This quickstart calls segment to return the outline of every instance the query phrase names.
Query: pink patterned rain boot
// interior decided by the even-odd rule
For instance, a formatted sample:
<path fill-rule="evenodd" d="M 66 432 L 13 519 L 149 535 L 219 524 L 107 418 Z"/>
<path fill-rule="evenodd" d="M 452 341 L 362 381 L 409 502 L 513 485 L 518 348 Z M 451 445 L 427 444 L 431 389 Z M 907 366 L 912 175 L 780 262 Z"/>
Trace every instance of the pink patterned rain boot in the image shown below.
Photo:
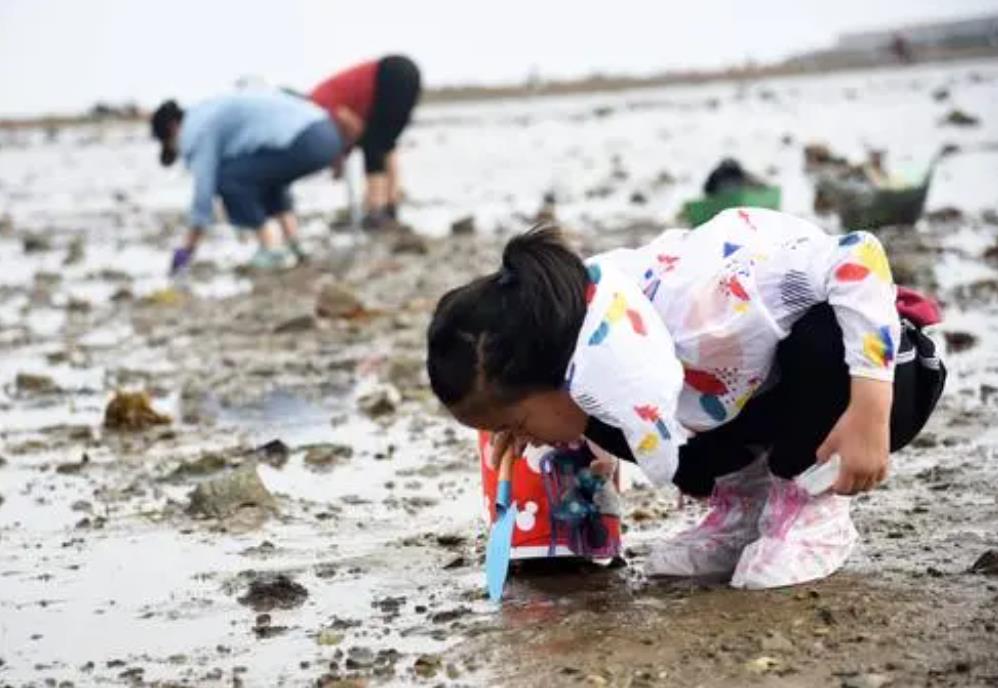
<path fill-rule="evenodd" d="M 858 534 L 849 515 L 850 498 L 829 493 L 814 497 L 790 480 L 773 477 L 768 498 L 759 520 L 760 538 L 745 547 L 730 584 L 735 588 L 760 589 L 783 587 L 825 578 L 841 568 L 853 550 L 858 540 Z"/>
<path fill-rule="evenodd" d="M 771 479 L 766 460 L 768 456 L 762 455 L 746 468 L 717 479 L 714 491 L 709 500 L 710 511 L 700 524 L 654 546 L 644 567 L 648 576 L 704 576 L 729 575 L 734 570 L 744 547 L 759 536 L 758 521 Z"/>

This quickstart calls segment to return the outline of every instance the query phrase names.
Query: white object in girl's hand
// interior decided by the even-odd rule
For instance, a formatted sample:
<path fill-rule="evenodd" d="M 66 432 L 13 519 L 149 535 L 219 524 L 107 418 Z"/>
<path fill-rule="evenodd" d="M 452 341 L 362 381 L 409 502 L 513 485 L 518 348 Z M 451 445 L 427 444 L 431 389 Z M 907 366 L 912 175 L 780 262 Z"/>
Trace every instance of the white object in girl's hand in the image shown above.
<path fill-rule="evenodd" d="M 795 478 L 794 482 L 813 496 L 821 495 L 831 489 L 838 479 L 841 461 L 840 455 L 834 453 L 826 462 L 816 464 Z"/>

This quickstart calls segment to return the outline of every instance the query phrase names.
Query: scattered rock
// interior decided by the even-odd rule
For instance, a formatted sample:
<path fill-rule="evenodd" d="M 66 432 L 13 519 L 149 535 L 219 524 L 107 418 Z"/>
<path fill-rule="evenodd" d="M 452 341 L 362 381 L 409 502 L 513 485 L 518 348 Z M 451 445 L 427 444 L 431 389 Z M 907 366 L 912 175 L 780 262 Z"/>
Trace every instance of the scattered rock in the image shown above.
<path fill-rule="evenodd" d="M 426 368 L 425 358 L 417 356 L 398 355 L 392 357 L 385 374 L 387 381 L 399 388 L 423 387 Z"/>
<path fill-rule="evenodd" d="M 935 101 L 940 102 L 947 100 L 950 96 L 950 90 L 945 87 L 941 87 L 932 91 L 932 97 Z"/>
<path fill-rule="evenodd" d="M 969 569 L 970 572 L 975 573 L 992 576 L 998 576 L 998 550 L 991 549 L 984 552 Z"/>
<path fill-rule="evenodd" d="M 171 287 L 155 290 L 143 297 L 140 301 L 143 305 L 157 307 L 174 307 L 182 305 L 187 299 L 186 293 L 182 290 Z"/>
<path fill-rule="evenodd" d="M 74 475 L 80 473 L 90 462 L 89 456 L 84 452 L 79 462 L 74 462 L 62 463 L 56 466 L 56 472 L 63 475 Z"/>
<path fill-rule="evenodd" d="M 959 208 L 948 206 L 940 209 L 929 212 L 925 214 L 926 219 L 933 223 L 945 224 L 958 222 L 962 220 L 964 216 L 963 212 Z"/>
<path fill-rule="evenodd" d="M 289 629 L 285 626 L 276 626 L 272 624 L 271 614 L 263 613 L 256 617 L 253 630 L 255 635 L 259 638 L 270 638 L 281 634 Z"/>
<path fill-rule="evenodd" d="M 20 372 L 16 375 L 15 384 L 17 392 L 31 394 L 49 394 L 57 392 L 59 388 L 51 377 L 46 375 Z"/>
<path fill-rule="evenodd" d="M 313 315 L 308 314 L 297 316 L 283 322 L 276 326 L 273 331 L 275 334 L 298 333 L 309 331 L 316 328 L 316 320 Z"/>
<path fill-rule="evenodd" d="M 423 654 L 417 657 L 413 666 L 414 673 L 423 678 L 430 678 L 436 675 L 442 667 L 443 662 L 439 655 Z"/>
<path fill-rule="evenodd" d="M 274 439 L 254 449 L 250 458 L 277 468 L 282 468 L 287 462 L 291 454 L 291 450 L 284 442 L 279 439 Z"/>
<path fill-rule="evenodd" d="M 314 468 L 328 468 L 339 464 L 353 457 L 353 448 L 348 445 L 330 443 L 324 444 L 313 445 L 308 448 L 304 456 L 304 463 L 308 466 Z"/>
<path fill-rule="evenodd" d="M 375 665 L 375 653 L 369 648 L 361 646 L 354 646 L 348 651 L 345 665 L 348 670 L 368 669 Z"/>
<path fill-rule="evenodd" d="M 243 596 L 237 599 L 239 603 L 249 607 L 258 612 L 268 612 L 274 609 L 290 609 L 300 606 L 308 597 L 307 589 L 284 574 L 266 574 L 251 582 L 247 591 Z"/>
<path fill-rule="evenodd" d="M 226 468 L 228 464 L 226 457 L 221 454 L 213 452 L 207 452 L 196 460 L 182 463 L 173 470 L 167 477 L 167 481 L 182 481 L 192 477 L 202 477 L 216 473 Z"/>
<path fill-rule="evenodd" d="M 989 208 L 982 211 L 981 217 L 981 221 L 986 224 L 993 225 L 998 225 L 998 210 L 991 208 Z"/>
<path fill-rule="evenodd" d="M 371 417 L 379 417 L 394 413 L 401 401 L 401 395 L 393 385 L 382 383 L 369 384 L 367 389 L 361 392 L 357 398 L 357 403 L 360 410 Z"/>
<path fill-rule="evenodd" d="M 466 540 L 466 536 L 459 534 L 439 534 L 435 537 L 437 544 L 443 547 L 452 548 L 461 546 Z"/>
<path fill-rule="evenodd" d="M 787 637 L 780 633 L 773 631 L 763 638 L 760 644 L 761 649 L 768 652 L 792 652 L 794 649 L 794 645 Z"/>
<path fill-rule="evenodd" d="M 397 234 L 392 244 L 391 249 L 393 254 L 426 255 L 429 251 L 429 246 L 426 240 L 418 234 L 412 231 L 405 231 Z"/>
<path fill-rule="evenodd" d="M 765 656 L 761 656 L 750 661 L 746 662 L 745 666 L 748 671 L 758 674 L 762 674 L 770 672 L 781 667 L 781 662 L 773 657 Z"/>
<path fill-rule="evenodd" d="M 434 613 L 430 617 L 431 622 L 436 623 L 448 623 L 471 613 L 471 610 L 467 607 L 463 606 Z"/>
<path fill-rule="evenodd" d="M 239 510 L 245 507 L 255 507 L 276 512 L 276 502 L 259 477 L 255 464 L 250 464 L 223 475 L 206 481 L 197 486 L 190 496 L 190 502 L 187 510 L 190 515 L 212 518 L 226 518 L 233 515 Z"/>
<path fill-rule="evenodd" d="M 80 314 L 89 313 L 93 307 L 90 301 L 74 297 L 70 297 L 65 305 L 65 309 L 70 313 L 78 313 Z"/>
<path fill-rule="evenodd" d="M 52 245 L 49 239 L 43 235 L 29 234 L 24 237 L 22 244 L 23 250 L 25 254 L 44 252 L 52 250 Z"/>
<path fill-rule="evenodd" d="M 451 225 L 451 233 L 454 235 L 465 235 L 472 234 L 476 232 L 475 220 L 473 214 L 456 220 Z"/>
<path fill-rule="evenodd" d="M 943 334 L 945 340 L 948 353 L 959 353 L 973 348 L 978 343 L 978 337 L 970 333 L 959 331 L 944 331 Z"/>
<path fill-rule="evenodd" d="M 631 204 L 638 205 L 643 205 L 647 204 L 648 200 L 646 195 L 640 191 L 636 191 L 631 194 L 630 199 L 629 198 Z"/>
<path fill-rule="evenodd" d="M 66 266 L 78 264 L 82 261 L 85 255 L 85 240 L 81 237 L 76 235 L 70 242 L 67 248 L 67 253 L 63 260 L 63 265 Z"/>
<path fill-rule="evenodd" d="M 958 109 L 954 109 L 947 114 L 942 121 L 942 124 L 947 125 L 966 127 L 979 126 L 980 120 L 978 117 Z"/>
<path fill-rule="evenodd" d="M 316 642 L 321 646 L 335 646 L 340 644 L 346 636 L 344 634 L 330 629 L 323 629 L 316 635 Z"/>
<path fill-rule="evenodd" d="M 366 313 L 366 309 L 358 297 L 351 291 L 345 287 L 334 282 L 328 281 L 320 286 L 316 304 L 316 315 L 319 317 L 335 319 L 341 318 L 348 319 L 357 317 Z"/>
<path fill-rule="evenodd" d="M 865 674 L 857 674 L 852 676 L 844 677 L 841 682 L 841 688 L 882 688 L 891 683 L 892 679 L 890 676 L 876 673 L 867 673 Z"/>
<path fill-rule="evenodd" d="M 442 566 L 443 570 L 452 570 L 465 567 L 469 565 L 469 563 L 463 555 L 458 555 L 460 556 L 455 557 Z"/>
<path fill-rule="evenodd" d="M 111 430 L 128 431 L 134 431 L 143 430 L 155 425 L 169 424 L 172 420 L 169 416 L 159 413 L 152 408 L 149 394 L 145 391 L 135 392 L 126 392 L 118 390 L 107 406 L 104 415 L 104 427 Z"/>

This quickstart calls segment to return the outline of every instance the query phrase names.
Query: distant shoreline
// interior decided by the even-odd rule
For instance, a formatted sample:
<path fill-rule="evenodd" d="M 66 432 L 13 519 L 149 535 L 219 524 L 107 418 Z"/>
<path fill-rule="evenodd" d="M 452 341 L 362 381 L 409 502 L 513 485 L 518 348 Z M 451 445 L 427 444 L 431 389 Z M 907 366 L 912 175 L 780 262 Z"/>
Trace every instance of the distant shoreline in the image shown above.
<path fill-rule="evenodd" d="M 858 55 L 832 52 L 792 58 L 780 63 L 769 65 L 753 65 L 715 70 L 696 70 L 674 71 L 643 77 L 593 75 L 583 78 L 499 86 L 452 86 L 426 89 L 421 102 L 439 104 L 583 94 L 729 81 L 748 81 L 776 77 L 801 76 L 860 71 L 896 66 L 910 66 L 984 59 L 998 59 L 998 46 L 986 48 L 964 49 L 941 49 L 919 53 L 912 62 L 904 63 L 888 56 Z M 132 109 L 126 113 L 109 112 L 100 114 L 44 115 L 0 119 L 0 130 L 41 128 L 46 129 L 141 121 L 149 114 Z"/>

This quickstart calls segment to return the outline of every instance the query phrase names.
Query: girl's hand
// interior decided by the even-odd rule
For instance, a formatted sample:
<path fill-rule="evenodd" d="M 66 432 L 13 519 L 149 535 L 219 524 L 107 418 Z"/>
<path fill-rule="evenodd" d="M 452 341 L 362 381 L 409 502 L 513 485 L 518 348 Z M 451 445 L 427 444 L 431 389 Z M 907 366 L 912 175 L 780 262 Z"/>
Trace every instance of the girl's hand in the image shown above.
<path fill-rule="evenodd" d="M 818 460 L 822 464 L 834 454 L 839 454 L 841 461 L 839 477 L 833 489 L 839 494 L 851 495 L 872 489 L 886 478 L 888 470 L 889 436 L 889 425 L 893 391 L 892 383 L 854 376 L 852 380 L 849 405 L 816 453 Z"/>
<path fill-rule="evenodd" d="M 496 433 L 490 435 L 491 450 L 487 455 L 487 460 L 486 462 L 490 469 L 496 470 L 501 462 L 501 458 L 509 452 L 513 452 L 516 458 L 521 457 L 528 443 L 526 439 L 519 436 L 511 432 L 505 431 Z"/>

